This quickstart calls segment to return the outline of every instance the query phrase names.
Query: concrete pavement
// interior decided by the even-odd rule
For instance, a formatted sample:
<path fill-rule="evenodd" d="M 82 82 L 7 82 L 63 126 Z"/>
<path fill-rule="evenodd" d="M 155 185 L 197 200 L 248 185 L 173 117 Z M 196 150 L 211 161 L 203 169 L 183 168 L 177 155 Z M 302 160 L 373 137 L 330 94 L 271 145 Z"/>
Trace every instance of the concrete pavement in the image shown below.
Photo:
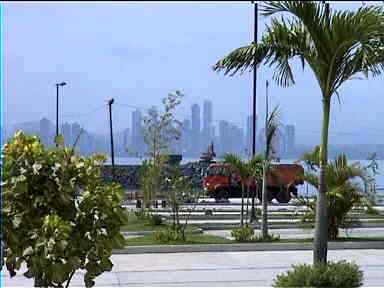
<path fill-rule="evenodd" d="M 96 286 L 119 287 L 166 286 L 170 287 L 181 286 L 185 287 L 198 286 L 224 286 L 228 287 L 239 286 L 267 287 L 271 285 L 273 280 L 276 275 L 290 269 L 292 264 L 305 263 L 312 263 L 312 251 L 270 251 L 268 252 L 221 252 L 181 253 L 159 254 L 113 255 L 112 259 L 114 266 L 112 272 L 105 273 L 96 279 Z M 328 253 L 329 259 L 334 261 L 343 259 L 356 262 L 364 272 L 364 286 L 375 287 L 384 287 L 384 250 L 333 250 Z M 19 275 L 12 279 L 2 271 L 5 287 L 32 287 L 34 282 Z M 77 272 L 70 287 L 83 286 L 82 272 Z"/>

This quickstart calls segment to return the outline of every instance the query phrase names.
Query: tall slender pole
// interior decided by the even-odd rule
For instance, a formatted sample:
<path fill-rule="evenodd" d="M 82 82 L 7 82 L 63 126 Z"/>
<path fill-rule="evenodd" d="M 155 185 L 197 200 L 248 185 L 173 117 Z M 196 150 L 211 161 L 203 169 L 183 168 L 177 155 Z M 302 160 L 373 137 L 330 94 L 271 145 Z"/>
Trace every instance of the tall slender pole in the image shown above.
<path fill-rule="evenodd" d="M 110 124 L 110 135 L 111 149 L 111 153 L 112 171 L 112 176 L 113 182 L 115 179 L 115 170 L 114 153 L 113 135 L 112 114 L 112 104 L 114 103 L 114 99 L 113 98 L 108 101 L 109 108 Z"/>
<path fill-rule="evenodd" d="M 257 68 L 256 61 L 254 61 L 253 78 L 253 105 L 252 126 L 252 158 L 255 156 L 256 152 L 256 122 L 257 120 L 256 115 L 256 104 L 257 72 Z M 254 41 L 255 45 L 257 43 L 258 33 L 258 5 L 256 1 L 252 1 L 253 4 L 254 2 Z M 252 197 L 252 204 L 250 222 L 252 222 L 256 220 L 255 198 L 256 196 L 256 186 L 253 190 Z"/>
<path fill-rule="evenodd" d="M 59 134 L 59 126 L 58 122 L 59 123 L 58 115 L 59 111 L 58 113 L 59 107 L 59 85 L 61 84 L 57 83 L 56 86 L 56 138 Z M 57 146 L 58 146 L 57 142 L 56 145 Z"/>
<path fill-rule="evenodd" d="M 252 139 L 252 156 L 255 156 L 256 152 L 256 98 L 257 78 L 257 70 L 256 59 L 254 59 L 253 80 L 253 117 L 252 115 L 253 122 L 253 126 Z M 254 41 L 255 45 L 257 43 L 258 23 L 258 6 L 257 2 L 254 2 Z"/>
<path fill-rule="evenodd" d="M 60 82 L 62 83 L 58 83 L 54 84 L 56 85 L 56 137 L 59 135 L 59 111 L 58 113 L 59 107 L 59 89 L 60 85 L 62 87 L 68 84 L 65 82 Z M 58 144 L 56 143 L 56 148 L 57 146 L 58 148 Z M 56 139 L 55 138 L 55 143 L 56 141 Z"/>

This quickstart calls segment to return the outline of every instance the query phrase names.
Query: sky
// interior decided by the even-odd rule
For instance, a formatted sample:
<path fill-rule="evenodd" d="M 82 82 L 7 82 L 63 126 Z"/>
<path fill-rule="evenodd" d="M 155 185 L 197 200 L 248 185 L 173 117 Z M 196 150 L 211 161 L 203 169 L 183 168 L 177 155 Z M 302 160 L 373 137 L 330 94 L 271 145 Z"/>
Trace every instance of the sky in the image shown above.
<path fill-rule="evenodd" d="M 212 71 L 213 64 L 235 48 L 248 44 L 253 38 L 253 8 L 249 1 L 239 2 L 108 2 L 51 2 L 3 3 L 4 74 L 4 103 L 5 123 L 7 127 L 20 122 L 40 120 L 44 116 L 54 122 L 56 113 L 56 83 L 64 81 L 68 84 L 60 89 L 60 121 L 79 122 L 92 132 L 108 134 L 107 99 L 114 97 L 113 115 L 115 132 L 131 126 L 131 113 L 136 106 L 144 111 L 152 105 L 160 105 L 162 98 L 172 91 L 179 90 L 186 95 L 176 114 L 181 120 L 190 117 L 190 106 L 194 103 L 203 104 L 204 99 L 213 101 L 213 120 L 227 120 L 244 127 L 252 108 L 252 73 L 230 77 Z M 350 81 L 340 89 L 341 105 L 335 97 L 331 113 L 330 144 L 384 144 L 384 130 L 381 119 L 384 100 L 384 75 L 375 79 Z M 320 138 L 321 114 L 320 91 L 310 69 L 302 70 L 296 63 L 294 66 L 296 85 L 289 88 L 278 87 L 271 79 L 273 71 L 267 67 L 258 68 L 257 107 L 259 120 L 264 119 L 265 105 L 265 81 L 270 80 L 270 107 L 280 104 L 283 123 L 296 125 L 297 144 L 317 144 Z M 330 4 L 333 8 L 354 9 L 362 5 L 358 2 L 341 2 Z M 259 38 L 270 18 L 259 16 Z"/>

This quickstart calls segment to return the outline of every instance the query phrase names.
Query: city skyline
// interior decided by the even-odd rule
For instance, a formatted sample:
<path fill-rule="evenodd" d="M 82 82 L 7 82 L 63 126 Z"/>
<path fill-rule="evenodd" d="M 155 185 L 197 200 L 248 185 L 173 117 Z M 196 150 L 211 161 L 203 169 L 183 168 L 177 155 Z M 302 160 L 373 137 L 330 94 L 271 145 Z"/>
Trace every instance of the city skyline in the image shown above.
<path fill-rule="evenodd" d="M 186 157 L 197 158 L 207 150 L 209 144 L 213 143 L 218 157 L 229 152 L 249 156 L 251 149 L 252 119 L 251 115 L 245 116 L 247 124 L 245 128 L 225 120 L 213 120 L 214 106 L 210 100 L 205 99 L 200 103 L 193 103 L 190 108 L 190 115 L 182 119 L 181 138 L 172 145 L 173 153 L 179 153 Z M 143 114 L 141 110 L 135 109 L 128 114 L 132 122 L 125 128 L 114 132 L 115 144 L 115 156 L 120 157 L 144 156 L 146 151 L 146 145 L 141 131 L 142 127 Z M 65 144 L 71 146 L 76 140 L 82 128 L 83 132 L 77 146 L 80 153 L 87 155 L 97 152 L 110 154 L 109 133 L 96 133 L 89 131 L 87 127 L 76 122 L 63 121 L 59 126 L 60 133 L 64 136 Z M 307 145 L 297 140 L 297 131 L 296 126 L 290 123 L 282 123 L 277 134 L 274 144 L 277 158 L 294 158 L 314 147 L 314 145 Z M 31 134 L 39 134 L 44 145 L 54 146 L 54 123 L 45 117 L 39 121 L 33 122 L 19 123 L 5 136 L 10 137 L 12 133 L 19 129 Z M 360 148 L 353 145 L 331 145 L 330 153 L 343 152 L 357 157 L 366 159 L 370 154 L 376 152 L 379 157 L 384 157 L 384 145 L 370 145 L 363 143 Z M 256 148 L 258 153 L 262 153 L 264 148 L 264 123 L 258 123 L 257 118 Z"/>

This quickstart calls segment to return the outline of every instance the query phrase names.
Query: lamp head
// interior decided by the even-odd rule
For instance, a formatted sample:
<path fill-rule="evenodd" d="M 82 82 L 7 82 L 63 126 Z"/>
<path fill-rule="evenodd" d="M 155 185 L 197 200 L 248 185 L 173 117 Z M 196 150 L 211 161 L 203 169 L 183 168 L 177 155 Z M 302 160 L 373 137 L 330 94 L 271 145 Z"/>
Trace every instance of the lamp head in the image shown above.
<path fill-rule="evenodd" d="M 114 102 L 114 98 L 110 98 L 112 99 L 108 100 L 108 105 L 112 105 Z"/>

